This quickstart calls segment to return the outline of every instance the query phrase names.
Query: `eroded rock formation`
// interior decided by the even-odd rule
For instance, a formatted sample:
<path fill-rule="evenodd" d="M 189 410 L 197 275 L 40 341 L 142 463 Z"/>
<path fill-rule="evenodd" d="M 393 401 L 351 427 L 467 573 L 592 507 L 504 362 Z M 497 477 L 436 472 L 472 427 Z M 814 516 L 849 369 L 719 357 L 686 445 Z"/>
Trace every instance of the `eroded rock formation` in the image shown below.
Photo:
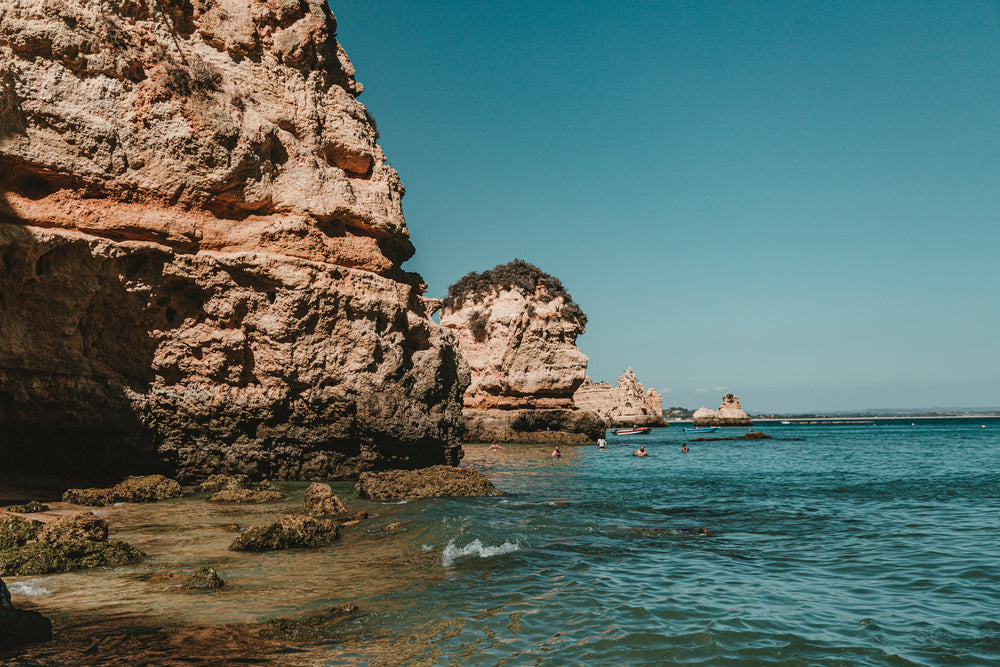
<path fill-rule="evenodd" d="M 162 0 L 135 2 L 9 0 L 0 5 L 0 415 L 2 468 L 21 474 L 34 465 L 49 476 L 61 461 L 71 476 L 110 479 L 141 467 L 168 469 L 184 481 L 218 471 L 278 477 L 351 477 L 361 470 L 457 463 L 460 457 L 461 397 L 469 378 L 451 336 L 430 319 L 421 278 L 400 268 L 414 252 L 400 207 L 403 188 L 378 145 L 374 120 L 356 97 L 363 89 L 335 36 L 336 21 L 323 0 Z"/>
<path fill-rule="evenodd" d="M 573 401 L 574 392 L 584 380 L 588 358 L 576 347 L 576 337 L 584 332 L 586 317 L 558 280 L 520 259 L 482 273 L 470 273 L 450 288 L 441 310 L 441 325 L 455 331 L 462 354 L 470 364 L 471 382 L 463 397 L 467 442 L 587 442 L 603 435 L 603 423 L 593 413 L 577 409 Z"/>
<path fill-rule="evenodd" d="M 609 427 L 638 425 L 647 426 L 665 426 L 662 407 L 662 396 L 657 390 L 652 388 L 647 391 L 637 378 L 630 366 L 618 379 L 616 385 L 612 386 L 608 382 L 594 383 L 588 376 L 574 394 L 573 399 L 578 408 L 595 412 Z"/>
<path fill-rule="evenodd" d="M 726 393 L 723 398 L 723 402 L 718 410 L 712 410 L 706 407 L 702 407 L 695 411 L 693 417 L 694 426 L 752 426 L 752 421 L 748 414 L 742 410 L 739 399 L 732 394 Z"/>

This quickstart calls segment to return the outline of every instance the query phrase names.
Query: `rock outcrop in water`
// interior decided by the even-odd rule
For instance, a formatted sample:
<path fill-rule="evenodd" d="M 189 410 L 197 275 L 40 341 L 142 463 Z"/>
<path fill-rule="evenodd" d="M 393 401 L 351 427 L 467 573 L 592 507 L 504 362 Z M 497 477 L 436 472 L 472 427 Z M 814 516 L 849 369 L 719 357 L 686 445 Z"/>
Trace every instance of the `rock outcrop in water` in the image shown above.
<path fill-rule="evenodd" d="M 411 500 L 421 498 L 457 496 L 496 496 L 502 494 L 483 473 L 473 469 L 442 466 L 433 466 L 426 469 L 385 471 L 376 473 L 362 473 L 355 488 L 360 498 L 381 501 Z"/>
<path fill-rule="evenodd" d="M 595 412 L 609 427 L 637 425 L 648 426 L 662 426 L 666 423 L 663 417 L 662 397 L 656 389 L 645 390 L 630 366 L 619 378 L 615 387 L 606 382 L 594 383 L 588 376 L 574 394 L 573 399 L 578 408 Z"/>
<path fill-rule="evenodd" d="M 752 421 L 748 414 L 742 410 L 739 399 L 732 394 L 726 393 L 723 398 L 723 402 L 718 410 L 711 410 L 706 407 L 702 407 L 695 411 L 693 417 L 694 426 L 752 426 Z"/>
<path fill-rule="evenodd" d="M 49 640 L 52 636 L 52 622 L 39 613 L 34 611 L 16 609 L 13 605 L 11 595 L 4 581 L 0 578 L 0 650 L 6 650 L 16 648 L 25 644 Z"/>
<path fill-rule="evenodd" d="M 430 319 L 421 278 L 400 268 L 414 252 L 401 210 L 402 186 L 377 143 L 375 122 L 357 97 L 362 87 L 335 36 L 336 21 L 323 0 L 157 0 L 153 2 L 86 0 L 43 2 L 12 0 L 0 6 L 0 423 L 3 427 L 0 455 L 6 471 L 52 475 L 58 465 L 75 480 L 108 480 L 140 468 L 160 468 L 188 481 L 215 472 L 238 472 L 275 478 L 346 478 L 365 470 L 458 463 L 461 453 L 461 398 L 469 378 L 451 336 Z"/>
<path fill-rule="evenodd" d="M 441 312 L 441 325 L 456 332 L 462 355 L 468 360 L 472 382 L 463 396 L 467 442 L 589 442 L 604 434 L 604 426 L 594 413 L 577 409 L 573 400 L 574 392 L 584 380 L 588 358 L 576 347 L 575 340 L 585 329 L 586 316 L 557 279 L 520 259 L 482 273 L 472 272 L 450 287 Z"/>

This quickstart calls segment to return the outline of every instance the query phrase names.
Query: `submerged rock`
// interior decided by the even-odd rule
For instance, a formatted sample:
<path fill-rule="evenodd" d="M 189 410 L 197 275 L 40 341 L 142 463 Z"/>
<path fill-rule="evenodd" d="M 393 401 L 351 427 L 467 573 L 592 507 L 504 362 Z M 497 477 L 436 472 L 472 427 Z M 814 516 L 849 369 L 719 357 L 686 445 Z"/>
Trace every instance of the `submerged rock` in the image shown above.
<path fill-rule="evenodd" d="M 274 502 L 288 498 L 280 492 L 273 490 L 261 490 L 242 488 L 230 488 L 218 492 L 209 497 L 206 501 L 216 503 L 243 504 L 258 504 Z"/>
<path fill-rule="evenodd" d="M 115 486 L 110 488 L 68 489 L 63 495 L 63 502 L 96 507 L 104 506 L 120 502 L 144 503 L 180 497 L 183 493 L 179 483 L 175 480 L 157 474 L 145 476 L 131 476 Z"/>
<path fill-rule="evenodd" d="M 34 500 L 22 505 L 13 505 L 7 508 L 9 512 L 18 513 L 36 513 L 48 511 L 51 509 L 49 506 Z"/>
<path fill-rule="evenodd" d="M 340 632 L 339 625 L 347 618 L 357 614 L 359 610 L 357 606 L 350 603 L 345 603 L 321 612 L 315 613 L 299 619 L 290 619 L 284 618 L 274 619 L 265 623 L 258 633 L 259 637 L 270 639 L 279 639 L 297 641 L 316 641 L 336 638 Z"/>
<path fill-rule="evenodd" d="M 346 514 L 348 510 L 341 500 L 335 495 L 330 484 L 312 483 L 308 488 L 305 494 L 303 512 L 315 516 L 330 516 L 342 514 Z"/>
<path fill-rule="evenodd" d="M 52 622 L 37 611 L 19 610 L 13 606 L 11 595 L 4 581 L 0 578 L 0 650 L 6 650 L 16 648 L 25 644 L 46 641 L 52 638 Z"/>
<path fill-rule="evenodd" d="M 495 496 L 503 494 L 481 472 L 467 468 L 456 468 L 448 466 L 433 466 L 411 471 L 395 470 L 376 473 L 362 473 L 355 488 L 361 498 L 382 501 L 408 500 L 420 498 L 454 496 Z"/>
<path fill-rule="evenodd" d="M 224 581 L 215 569 L 209 566 L 202 566 L 191 575 L 184 584 L 185 588 L 196 590 L 215 589 L 221 588 L 225 585 Z"/>
<path fill-rule="evenodd" d="M 338 526 L 330 520 L 318 520 L 311 516 L 289 515 L 270 525 L 250 527 L 230 545 L 229 550 L 236 551 L 262 551 L 294 548 L 327 546 L 340 537 Z"/>

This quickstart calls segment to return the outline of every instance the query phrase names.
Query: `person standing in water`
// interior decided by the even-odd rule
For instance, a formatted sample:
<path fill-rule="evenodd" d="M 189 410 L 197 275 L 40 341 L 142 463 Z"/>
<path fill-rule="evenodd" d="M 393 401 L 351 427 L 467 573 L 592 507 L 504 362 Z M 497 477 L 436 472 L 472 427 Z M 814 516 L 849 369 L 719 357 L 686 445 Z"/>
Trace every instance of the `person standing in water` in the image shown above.
<path fill-rule="evenodd" d="M 603 449 L 606 448 L 607 444 L 606 440 L 602 437 L 597 440 L 597 445 L 599 449 Z"/>
<path fill-rule="evenodd" d="M 633 456 L 647 457 L 647 453 L 643 446 L 641 445 L 639 449 L 634 452 L 633 451 Z"/>
<path fill-rule="evenodd" d="M 558 458 L 561 456 L 558 445 L 556 445 L 551 455 L 551 458 Z"/>
<path fill-rule="evenodd" d="M 689 450 L 688 446 L 686 443 L 682 445 L 681 452 L 683 453 L 687 453 Z"/>
<path fill-rule="evenodd" d="M 488 449 L 491 451 L 495 452 L 503 448 L 494 441 L 489 447 Z"/>

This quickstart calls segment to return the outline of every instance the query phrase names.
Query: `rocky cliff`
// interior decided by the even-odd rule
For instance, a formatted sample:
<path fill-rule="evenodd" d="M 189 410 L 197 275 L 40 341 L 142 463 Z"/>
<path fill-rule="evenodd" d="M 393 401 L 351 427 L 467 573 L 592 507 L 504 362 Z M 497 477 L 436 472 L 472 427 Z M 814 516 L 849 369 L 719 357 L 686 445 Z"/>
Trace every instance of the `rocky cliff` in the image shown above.
<path fill-rule="evenodd" d="M 462 354 L 468 361 L 472 381 L 464 396 L 467 441 L 548 442 L 588 442 L 603 434 L 603 423 L 592 412 L 577 410 L 573 400 L 574 392 L 584 380 L 588 358 L 575 346 L 576 337 L 585 331 L 586 317 L 558 280 L 526 262 L 517 260 L 482 273 L 471 273 L 452 286 L 443 302 L 441 325 L 455 331 Z"/>
<path fill-rule="evenodd" d="M 717 411 L 702 407 L 696 410 L 693 416 L 693 422 L 695 426 L 752 426 L 752 421 L 748 414 L 742 410 L 739 399 L 732 394 L 726 393 L 723 398 L 723 403 Z"/>
<path fill-rule="evenodd" d="M 323 0 L 7 0 L 0 7 L 0 417 L 0 456 L 7 470 L 47 469 L 62 461 L 73 474 L 112 477 L 139 467 L 168 468 L 185 478 L 223 471 L 282 477 L 346 477 L 363 470 L 457 462 L 460 456 L 461 398 L 469 377 L 452 337 L 431 320 L 420 277 L 400 269 L 414 251 L 399 204 L 404 191 L 378 144 L 374 120 L 357 98 L 363 89 L 336 38 L 336 21 Z"/>
<path fill-rule="evenodd" d="M 638 425 L 661 426 L 667 424 L 663 418 L 662 395 L 655 389 L 646 390 L 630 367 L 619 377 L 615 387 L 606 382 L 594 383 L 588 376 L 574 394 L 573 401 L 578 408 L 595 412 L 609 427 Z"/>

